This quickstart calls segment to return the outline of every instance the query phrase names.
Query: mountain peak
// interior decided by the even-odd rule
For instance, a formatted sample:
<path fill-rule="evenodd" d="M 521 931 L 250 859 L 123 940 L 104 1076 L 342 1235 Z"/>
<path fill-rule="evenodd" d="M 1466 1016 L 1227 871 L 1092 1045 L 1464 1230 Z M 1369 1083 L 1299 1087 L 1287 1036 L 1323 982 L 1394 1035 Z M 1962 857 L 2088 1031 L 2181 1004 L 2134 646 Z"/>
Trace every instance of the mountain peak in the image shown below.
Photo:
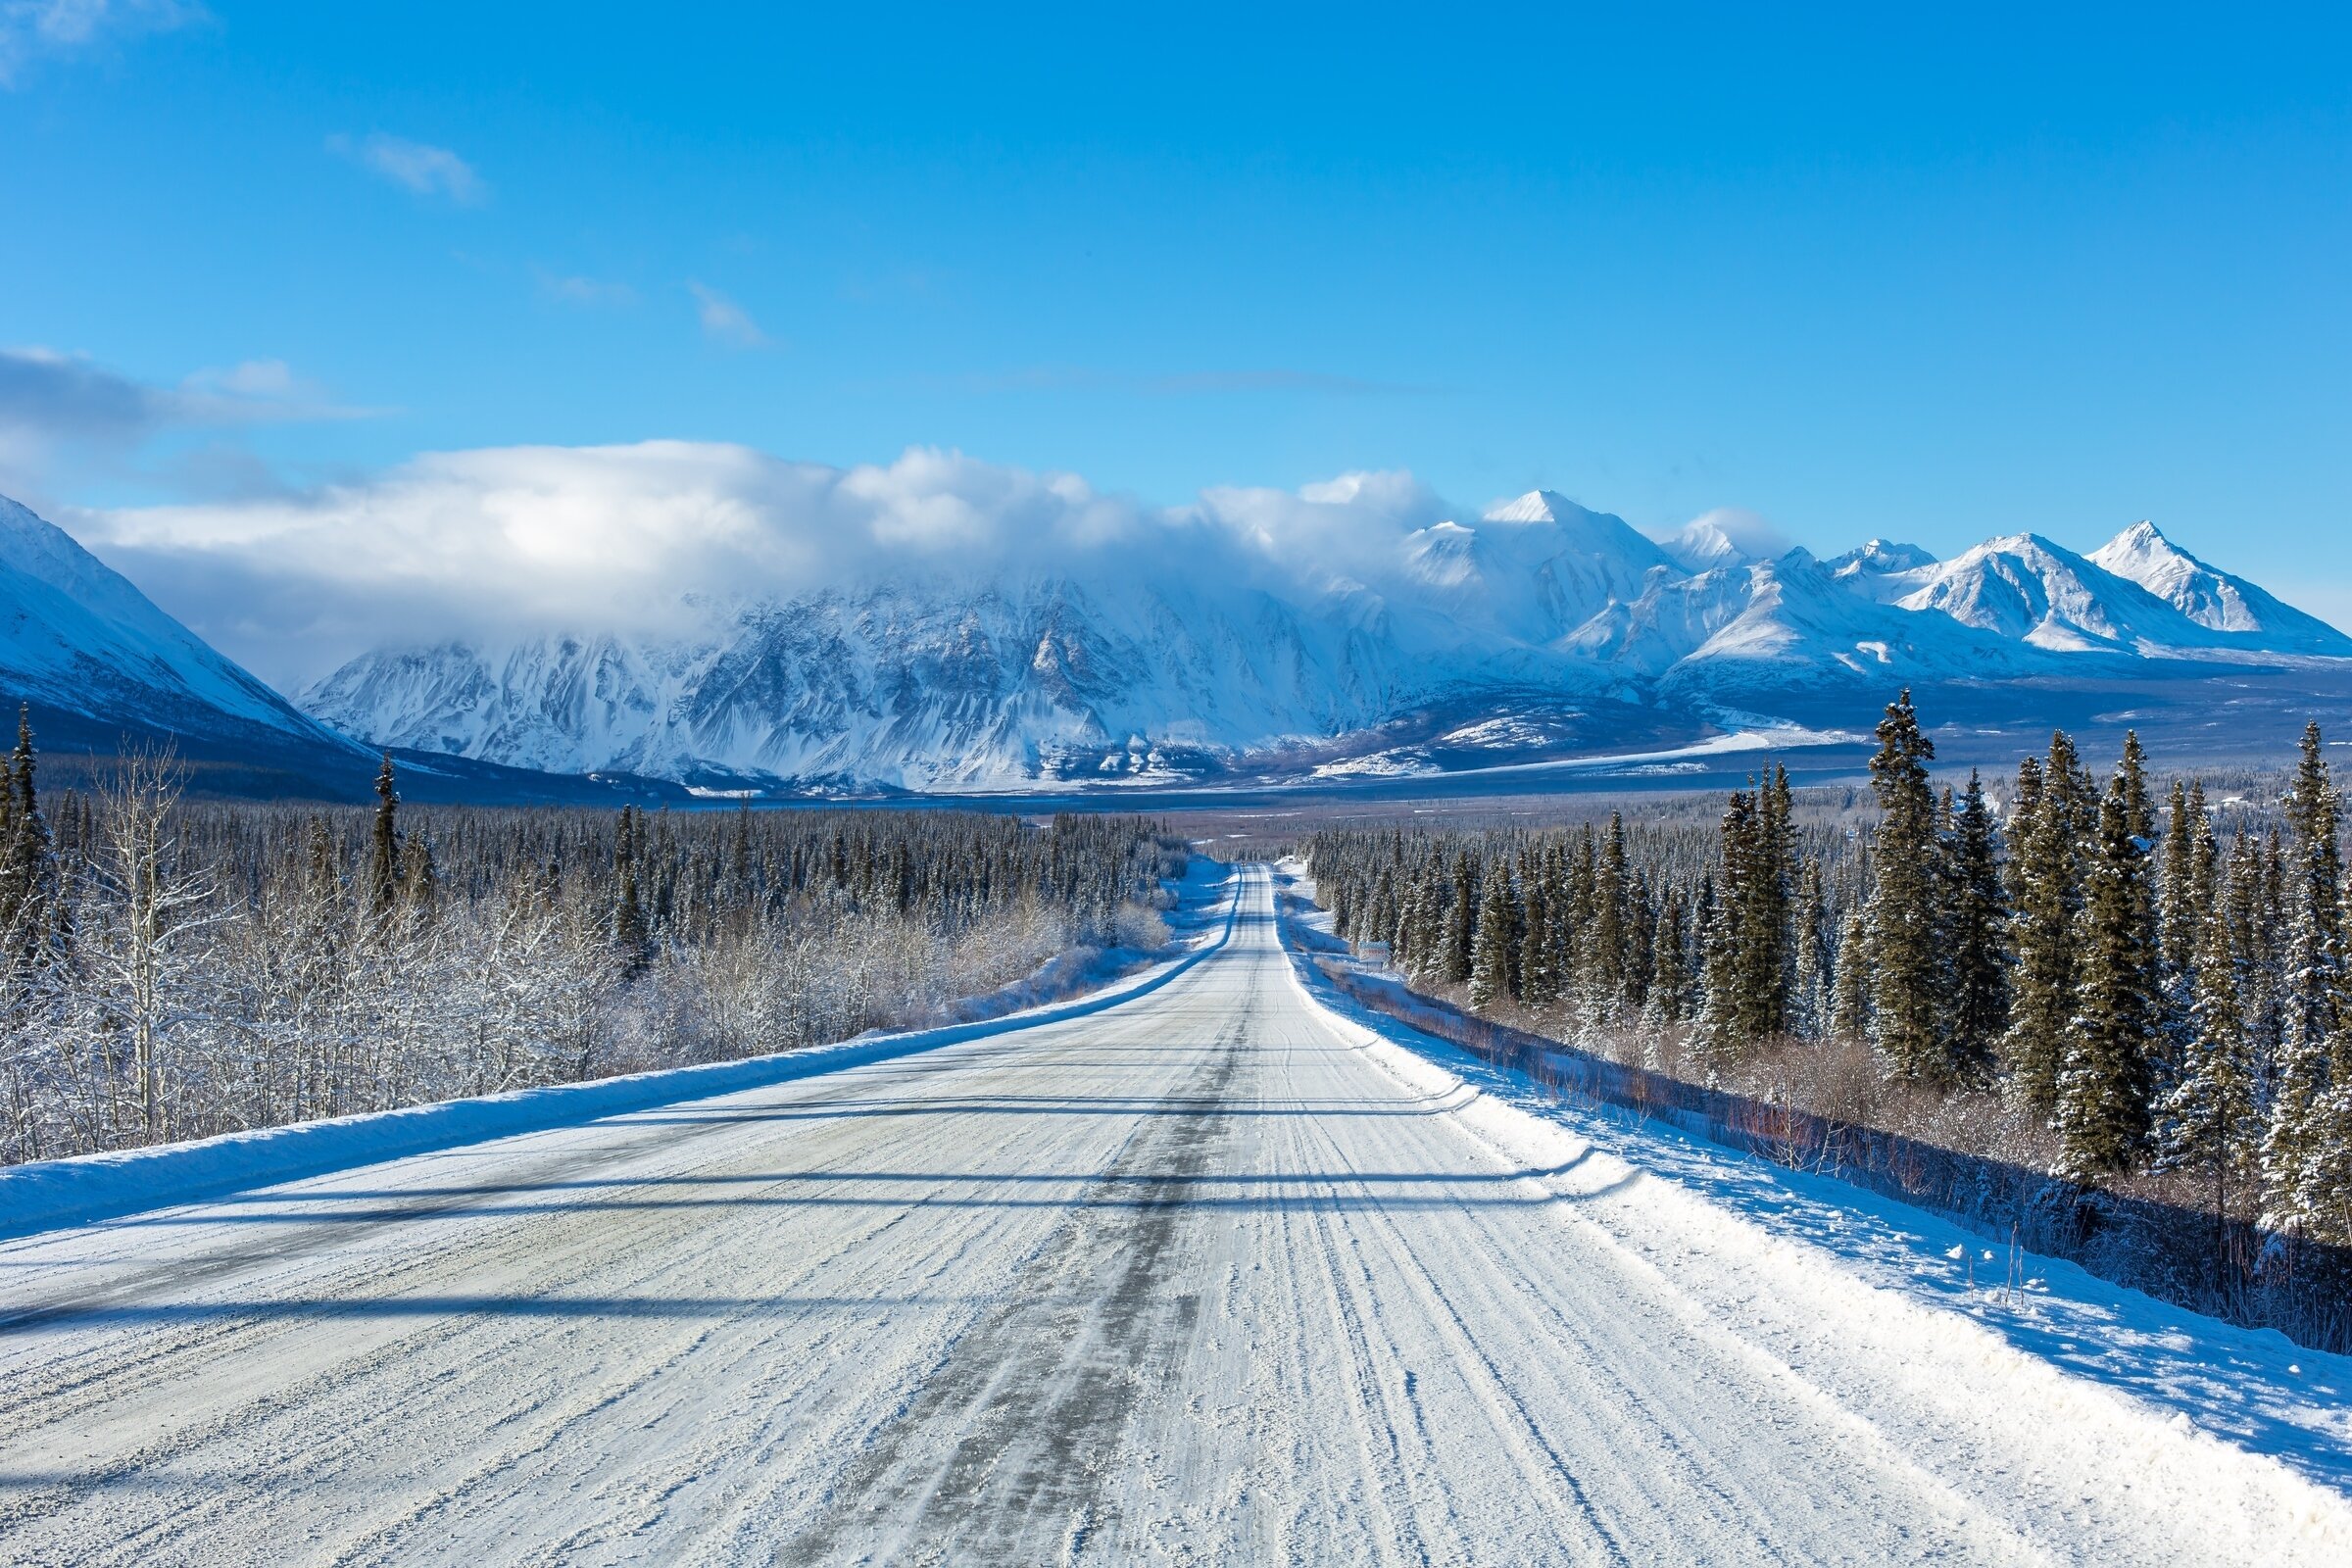
<path fill-rule="evenodd" d="M 1840 577 L 1888 574 L 1909 571 L 1935 564 L 1937 559 L 1922 547 L 1873 536 L 1864 545 L 1822 563 Z"/>
<path fill-rule="evenodd" d="M 1589 514 L 1588 510 L 1551 490 L 1536 490 L 1491 509 L 1483 514 L 1483 521 L 1501 523 L 1570 522 Z"/>
<path fill-rule="evenodd" d="M 1785 556 L 1790 543 L 1763 517 L 1741 509 L 1719 508 L 1697 516 L 1676 531 L 1655 537 L 1658 545 L 1670 559 L 1689 572 L 1701 573 L 1724 566 L 1744 564 Z"/>
<path fill-rule="evenodd" d="M 152 730 L 252 738 L 257 732 L 304 743 L 337 743 L 250 674 L 218 653 L 59 527 L 14 500 L 0 496 L 0 605 L 9 612 L 0 622 L 0 691 L 106 725 L 129 722 Z"/>
<path fill-rule="evenodd" d="M 2151 521 L 2142 520 L 2122 531 L 2088 558 L 2097 567 L 2138 585 L 2206 630 L 2230 634 L 2260 634 L 2268 646 L 2285 651 L 2341 657 L 2352 650 L 2352 641 L 2324 621 L 2282 603 L 2252 582 L 2215 568 L 2170 541 Z"/>
<path fill-rule="evenodd" d="M 2130 567 L 2132 564 L 2145 563 L 2152 565 L 2180 561 L 2194 561 L 2168 539 L 2151 520 L 2143 519 L 2121 531 L 2088 557 L 2093 562 L 2118 574 L 2141 580 Z"/>

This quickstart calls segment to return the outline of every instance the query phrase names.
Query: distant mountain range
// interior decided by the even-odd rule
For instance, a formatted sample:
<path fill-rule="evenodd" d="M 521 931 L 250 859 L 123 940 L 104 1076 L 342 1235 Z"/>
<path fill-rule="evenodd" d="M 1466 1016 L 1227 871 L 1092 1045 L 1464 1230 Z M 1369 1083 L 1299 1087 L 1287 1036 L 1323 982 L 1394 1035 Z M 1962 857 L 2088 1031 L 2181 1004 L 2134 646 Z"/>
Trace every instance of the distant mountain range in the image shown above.
<path fill-rule="evenodd" d="M 12 500 L 0 498 L 0 720 L 12 728 L 18 702 L 32 706 L 39 745 L 50 767 L 114 757 L 128 748 L 170 748 L 204 793 L 360 800 L 368 794 L 377 761 L 376 747 L 318 722 L 199 638 L 60 529 Z M 402 752 L 404 794 L 419 800 L 587 801 L 670 793 L 648 781 L 545 777 L 500 765 L 497 760 L 416 755 Z"/>
<path fill-rule="evenodd" d="M 2166 711 L 2194 708 L 2217 673 L 2254 671 L 2333 691 L 2352 683 L 2352 638 L 2180 550 L 2144 521 L 2084 557 L 2030 533 L 1991 540 L 1944 563 L 1912 546 L 1877 540 L 1829 562 L 1799 551 L 1758 560 L 1703 522 L 1662 542 L 1548 492 L 1531 493 L 1467 525 L 1446 521 L 1411 533 L 1374 570 L 1268 579 L 1207 550 L 1185 573 L 1030 572 L 975 582 L 909 575 L 708 609 L 690 634 L 650 640 L 598 631 L 381 650 L 352 661 L 298 694 L 301 709 L 344 734 L 562 773 L 617 768 L 714 790 L 783 786 L 924 791 L 1412 775 L 1616 753 L 1673 753 L 1743 734 L 1788 741 L 1866 723 L 1901 683 L 1941 692 L 1949 710 L 2023 726 L 2082 719 L 2087 690 L 2146 690 Z"/>
<path fill-rule="evenodd" d="M 1124 571 L 1112 564 L 955 579 L 918 573 L 692 608 L 689 632 L 661 638 L 582 631 L 378 650 L 347 662 L 287 701 L 208 646 L 49 522 L 0 500 L 0 692 L 32 700 L 50 733 L 86 752 L 162 736 L 263 793 L 355 794 L 376 747 L 395 748 L 423 795 L 550 800 L 628 793 L 980 791 L 1400 779 L 1609 760 L 1623 771 L 1672 771 L 1682 759 L 1749 746 L 1853 741 L 1897 687 L 1911 684 L 1953 741 L 1985 736 L 1989 752 L 2053 724 L 2133 723 L 2214 751 L 2289 742 L 2301 711 L 2352 708 L 2352 638 L 2180 550 L 2143 521 L 2085 557 L 2031 533 L 1995 538 L 1943 563 L 1913 546 L 1878 540 L 1826 562 L 1801 550 L 1758 560 L 1704 522 L 1661 542 L 1545 491 L 1461 522 L 1414 530 L 1370 567 L 1270 574 L 1204 548 L 1189 568 Z"/>

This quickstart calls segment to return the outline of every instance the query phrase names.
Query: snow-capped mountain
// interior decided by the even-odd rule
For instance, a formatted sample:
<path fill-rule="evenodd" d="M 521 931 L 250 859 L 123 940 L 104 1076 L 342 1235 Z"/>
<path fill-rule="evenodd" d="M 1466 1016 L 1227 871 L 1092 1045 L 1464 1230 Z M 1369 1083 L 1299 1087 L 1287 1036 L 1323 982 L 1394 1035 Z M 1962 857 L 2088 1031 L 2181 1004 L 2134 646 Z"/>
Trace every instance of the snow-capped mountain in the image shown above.
<path fill-rule="evenodd" d="M 2268 649 L 2294 650 L 2334 657 L 2352 656 L 2352 639 L 2316 617 L 2285 605 L 2255 584 L 2214 568 L 2174 545 L 2150 522 L 2143 520 L 2127 529 L 2087 558 L 2104 570 L 2140 586 L 2198 625 L 2217 632 L 2257 636 Z"/>
<path fill-rule="evenodd" d="M 1774 537 L 1760 519 L 1745 514 L 1713 512 L 1696 518 L 1657 542 L 1669 559 L 1689 572 L 1699 573 L 1721 566 L 1740 564 L 1782 554 L 1787 547 L 1769 542 Z"/>
<path fill-rule="evenodd" d="M 1936 559 L 1933 554 L 1915 545 L 1873 538 L 1862 546 L 1822 563 L 1835 576 L 1856 582 L 1884 578 L 1936 564 Z"/>
<path fill-rule="evenodd" d="M 368 797 L 377 762 L 375 747 L 315 719 L 196 635 L 62 530 L 14 501 L 0 496 L 0 723 L 13 723 L 18 702 L 28 704 L 44 768 L 73 781 L 104 774 L 108 760 L 134 749 L 166 750 L 176 759 L 187 788 L 204 794 L 358 801 Z M 610 803 L 685 797 L 674 785 L 635 778 L 588 779 L 516 770 L 484 754 L 462 758 L 435 746 L 431 757 L 406 753 L 398 758 L 403 796 L 421 801 Z"/>
<path fill-rule="evenodd" d="M 1909 589 L 1895 602 L 1908 611 L 1939 611 L 1970 626 L 2057 652 L 2109 651 L 2142 653 L 2257 645 L 2274 652 L 2258 633 L 2230 633 L 2202 626 L 2138 584 L 2034 534 L 2020 534 L 1988 540 L 1948 562 L 1883 576 L 1886 589 Z"/>
<path fill-rule="evenodd" d="M 1664 549 L 1615 515 L 1593 513 L 1550 492 L 1535 492 L 1488 513 L 1474 528 L 1447 521 L 1411 533 L 1403 543 L 1403 588 L 1422 608 L 1438 610 L 1456 621 L 1533 644 L 1547 644 L 1574 630 L 1610 605 L 1640 597 L 1654 574 L 1680 574 Z"/>
<path fill-rule="evenodd" d="M 973 588 L 935 580 L 880 583 L 754 605 L 669 643 L 555 636 L 491 648 L 461 644 L 357 660 L 301 695 L 305 707 L 331 724 L 392 744 L 498 759 L 548 770 L 617 769 L 704 782 L 741 778 L 891 784 L 915 789 L 982 787 L 1033 779 L 1181 778 L 1217 770 L 1224 760 L 1364 730 L 1446 693 L 1453 671 L 1475 666 L 1491 685 L 1567 692 L 1592 683 L 1569 658 L 1412 606 L 1399 614 L 1362 591 L 1331 593 L 1303 607 L 1258 592 L 1205 594 L 1182 584 L 1113 588 L 1047 575 Z"/>
<path fill-rule="evenodd" d="M 2085 558 L 2034 535 L 2003 536 L 1940 564 L 1916 547 L 1878 541 L 1824 563 L 1801 550 L 1752 560 L 1719 530 L 1654 542 L 1615 517 L 1538 491 L 1467 523 L 1443 521 L 1403 532 L 1389 559 L 1282 574 L 1207 548 L 1182 569 L 1118 573 L 1099 564 L 960 579 L 905 574 L 701 611 L 691 631 L 653 639 L 591 631 L 384 650 L 356 659 L 299 694 L 303 709 L 343 732 L 376 742 L 558 771 L 627 770 L 707 787 L 789 783 L 944 790 L 1463 765 L 1621 748 L 1628 730 L 1668 748 L 1737 729 L 1865 713 L 1896 684 L 2024 692 L 2020 713 L 2085 683 L 2201 679 L 2218 658 L 2234 663 L 2352 659 L 2352 639 L 2179 551 L 2143 524 Z"/>
<path fill-rule="evenodd" d="M 185 628 L 62 530 L 16 502 L 0 497 L 0 699 L 31 702 L 46 712 L 81 721 L 94 733 L 109 726 L 224 741 L 322 747 L 357 754 L 352 741 L 326 729 Z"/>

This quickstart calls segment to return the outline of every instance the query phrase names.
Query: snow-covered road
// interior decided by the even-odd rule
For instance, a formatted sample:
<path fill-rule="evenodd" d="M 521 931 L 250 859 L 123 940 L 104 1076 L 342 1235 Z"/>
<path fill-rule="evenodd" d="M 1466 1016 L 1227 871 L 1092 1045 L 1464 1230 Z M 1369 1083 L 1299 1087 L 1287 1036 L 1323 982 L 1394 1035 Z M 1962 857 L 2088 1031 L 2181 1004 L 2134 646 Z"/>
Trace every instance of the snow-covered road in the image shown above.
<path fill-rule="evenodd" d="M 1560 1154 L 1534 1164 L 1500 1118 L 1528 1117 L 1317 1007 L 1276 943 L 1267 882 L 1253 871 L 1233 942 L 1160 990 L 1109 1011 L 747 1093 L 370 1167 L 200 1205 L 0 1245 L 0 1561 L 918 1562 L 2344 1562 L 2342 1495 L 2048 1366 L 1986 1350 L 1981 1331 L 1836 1271 L 1747 1255 L 1742 1223 L 1547 1126 Z"/>

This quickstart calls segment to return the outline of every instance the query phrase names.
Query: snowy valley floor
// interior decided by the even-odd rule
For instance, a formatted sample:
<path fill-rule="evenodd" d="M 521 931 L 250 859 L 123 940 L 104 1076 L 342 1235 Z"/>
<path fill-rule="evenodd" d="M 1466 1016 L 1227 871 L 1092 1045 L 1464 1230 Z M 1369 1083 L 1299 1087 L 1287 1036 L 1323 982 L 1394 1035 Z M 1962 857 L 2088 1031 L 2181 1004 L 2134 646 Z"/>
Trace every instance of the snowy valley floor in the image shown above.
<path fill-rule="evenodd" d="M 906 1562 L 2341 1562 L 2352 1560 L 2352 1369 L 2035 1262 L 2043 1287 L 2010 1302 L 1966 1284 L 1965 1236 L 1921 1214 L 1610 1118 L 1551 1106 L 1443 1047 L 1327 1008 L 1276 942 L 1269 882 L 1253 870 L 1232 942 L 1154 991 L 1093 1015 L 1002 1030 L 899 1058 L 0 1245 L 0 1559 L 29 1561 Z"/>

